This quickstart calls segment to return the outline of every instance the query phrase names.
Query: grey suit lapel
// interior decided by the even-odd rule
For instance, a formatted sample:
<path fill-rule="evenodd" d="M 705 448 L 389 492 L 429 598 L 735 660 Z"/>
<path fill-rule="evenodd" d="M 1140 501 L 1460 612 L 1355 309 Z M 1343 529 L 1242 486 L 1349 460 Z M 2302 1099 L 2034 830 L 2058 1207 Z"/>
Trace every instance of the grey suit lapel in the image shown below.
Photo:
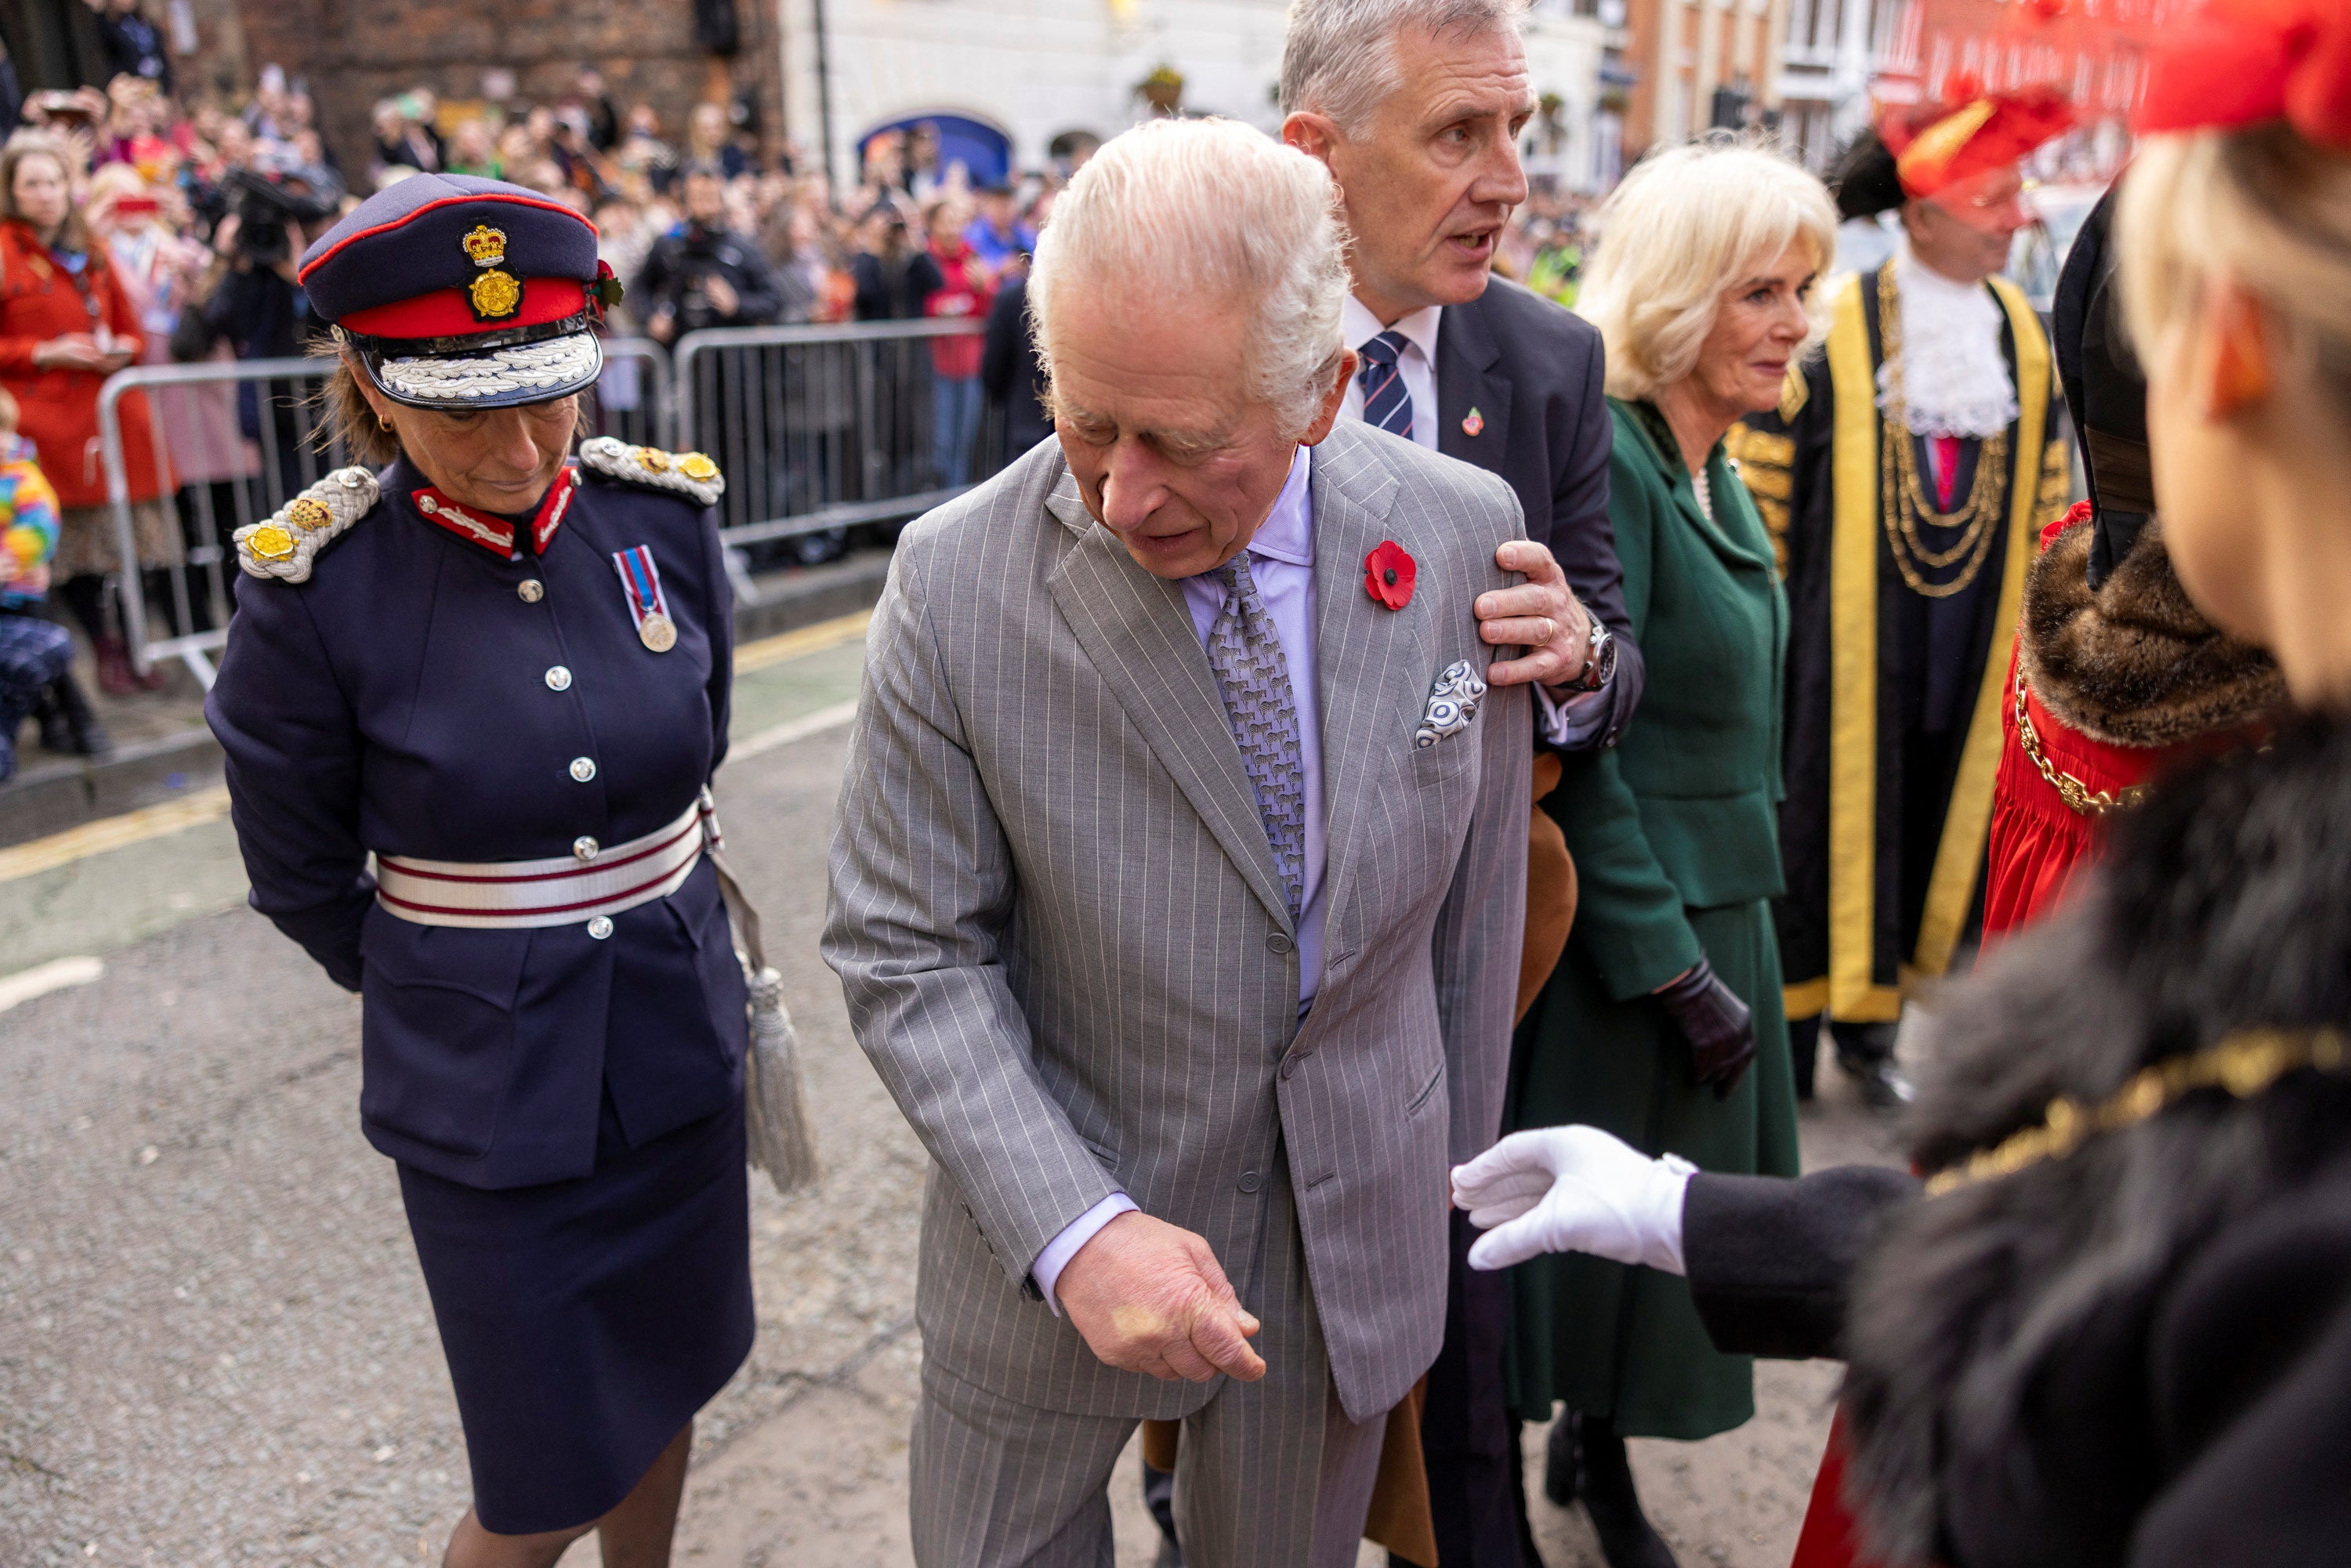
<path fill-rule="evenodd" d="M 1376 438 L 1343 422 L 1315 452 L 1310 476 L 1314 520 L 1319 678 L 1327 833 L 1328 944 L 1333 960 L 1352 950 L 1351 916 L 1361 894 L 1363 862 L 1377 789 L 1389 781 L 1436 669 L 1419 670 L 1422 640 L 1416 632 L 1435 596 L 1392 612 L 1370 599 L 1364 581 L 1365 557 L 1384 540 L 1393 538 L 1421 562 L 1431 559 L 1426 541 L 1414 538 L 1409 521 L 1391 515 L 1398 482 L 1365 450 Z"/>
<path fill-rule="evenodd" d="M 1095 525 L 1067 472 L 1046 501 L 1049 510 L 1079 538 L 1048 580 L 1051 597 L 1096 671 L 1269 914 L 1287 929 L 1290 925 L 1286 896 L 1254 794 L 1179 585 L 1143 570 L 1110 531 Z"/>
<path fill-rule="evenodd" d="M 1441 313 L 1436 368 L 1438 450 L 1444 455 L 1499 474 L 1502 454 L 1507 450 L 1512 403 L 1512 382 L 1493 371 L 1501 357 L 1499 348 L 1477 301 L 1446 308 Z M 1464 424 L 1474 409 L 1479 417 L 1478 434 L 1469 434 Z"/>

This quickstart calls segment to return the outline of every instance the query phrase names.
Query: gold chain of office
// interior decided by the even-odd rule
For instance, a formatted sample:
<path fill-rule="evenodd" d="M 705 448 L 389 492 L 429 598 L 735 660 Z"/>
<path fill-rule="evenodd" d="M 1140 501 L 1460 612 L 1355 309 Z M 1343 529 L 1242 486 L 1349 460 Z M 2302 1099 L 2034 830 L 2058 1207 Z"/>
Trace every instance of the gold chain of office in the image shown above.
<path fill-rule="evenodd" d="M 2351 1071 L 2351 1054 L 2341 1033 L 2332 1028 L 2291 1031 L 2261 1029 L 2235 1031 L 2211 1048 L 2142 1069 L 2107 1100 L 2090 1105 L 2064 1095 L 2049 1103 L 2042 1122 L 1929 1177 L 1925 1189 L 1930 1197 L 2011 1175 L 2031 1166 L 2071 1155 L 2094 1136 L 2145 1123 L 2190 1093 L 2216 1088 L 2241 1101 L 2257 1096 L 2291 1072 L 2308 1069 L 2335 1075 Z"/>
<path fill-rule="evenodd" d="M 2016 674 L 2012 710 L 2021 749 L 2069 809 L 2081 815 L 2102 816 L 2116 810 L 2140 805 L 2149 794 L 2148 785 L 2127 785 L 2118 794 L 2093 789 L 2073 775 L 2056 768 L 2046 754 L 2029 712 L 2026 688 L 2021 668 Z"/>
<path fill-rule="evenodd" d="M 1914 437 L 1907 426 L 1902 383 L 1902 340 L 1899 303 L 1892 265 L 1886 266 L 1878 274 L 1880 332 L 1885 363 L 1889 367 L 1888 395 L 1881 422 L 1881 520 L 1898 571 L 1911 591 L 1932 600 L 1956 596 L 1973 584 L 1988 559 L 2007 502 L 2009 437 L 2004 429 L 1981 442 L 1970 492 L 1959 509 L 1944 513 L 1928 499 L 1918 468 Z M 1929 548 L 1919 531 L 1921 522 L 1941 528 L 1962 530 L 1956 544 L 1942 551 Z M 1958 577 L 1946 584 L 1930 583 L 1927 574 L 1965 561 Z"/>

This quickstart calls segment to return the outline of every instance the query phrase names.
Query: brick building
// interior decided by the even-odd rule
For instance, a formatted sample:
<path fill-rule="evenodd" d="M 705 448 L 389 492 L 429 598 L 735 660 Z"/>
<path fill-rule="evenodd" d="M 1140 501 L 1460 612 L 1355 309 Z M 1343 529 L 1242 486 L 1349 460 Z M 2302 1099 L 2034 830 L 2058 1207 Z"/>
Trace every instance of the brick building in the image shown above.
<path fill-rule="evenodd" d="M 1625 91 L 1623 120 L 1624 161 L 1628 165 L 1653 146 L 1673 145 L 1711 128 L 1740 129 L 1776 123 L 1780 106 L 1779 56 L 1790 0 L 1625 0 L 1620 65 L 1633 79 Z"/>

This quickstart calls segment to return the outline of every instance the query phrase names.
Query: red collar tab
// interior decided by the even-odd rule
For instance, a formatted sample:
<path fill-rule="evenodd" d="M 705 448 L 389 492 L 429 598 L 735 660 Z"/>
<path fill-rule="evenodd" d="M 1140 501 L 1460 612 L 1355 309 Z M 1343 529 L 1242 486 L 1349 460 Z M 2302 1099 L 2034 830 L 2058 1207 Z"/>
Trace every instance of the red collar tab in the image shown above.
<path fill-rule="evenodd" d="M 459 505 L 432 486 L 411 491 L 411 501 L 427 520 L 506 560 L 517 558 L 515 528 L 506 519 Z M 535 552 L 543 555 L 559 529 L 580 481 L 577 467 L 569 467 L 551 486 L 537 509 L 531 528 Z"/>

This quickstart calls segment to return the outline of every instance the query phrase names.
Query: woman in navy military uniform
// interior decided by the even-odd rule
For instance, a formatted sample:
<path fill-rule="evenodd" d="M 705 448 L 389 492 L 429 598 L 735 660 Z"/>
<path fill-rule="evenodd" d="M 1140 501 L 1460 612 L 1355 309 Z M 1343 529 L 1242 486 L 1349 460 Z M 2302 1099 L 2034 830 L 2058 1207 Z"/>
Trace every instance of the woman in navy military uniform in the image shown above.
<path fill-rule="evenodd" d="M 450 1565 L 552 1564 L 569 1541 L 598 1528 L 607 1564 L 667 1563 L 695 1415 L 742 1363 L 753 1340 L 743 1103 L 747 990 L 705 840 L 708 780 L 726 750 L 731 666 L 730 593 L 710 507 L 722 482 L 710 460 L 590 439 L 569 457 L 602 356 L 591 329 L 607 287 L 587 220 L 523 188 L 473 177 L 418 175 L 367 201 L 308 251 L 300 276 L 342 359 L 327 392 L 344 440 L 380 470 L 343 468 L 235 539 L 246 577 L 207 716 L 221 743 L 253 904 L 364 1001 L 361 1126 L 399 1166 L 402 1195 L 445 1349 L 469 1448 L 475 1503 L 449 1542 Z"/>

